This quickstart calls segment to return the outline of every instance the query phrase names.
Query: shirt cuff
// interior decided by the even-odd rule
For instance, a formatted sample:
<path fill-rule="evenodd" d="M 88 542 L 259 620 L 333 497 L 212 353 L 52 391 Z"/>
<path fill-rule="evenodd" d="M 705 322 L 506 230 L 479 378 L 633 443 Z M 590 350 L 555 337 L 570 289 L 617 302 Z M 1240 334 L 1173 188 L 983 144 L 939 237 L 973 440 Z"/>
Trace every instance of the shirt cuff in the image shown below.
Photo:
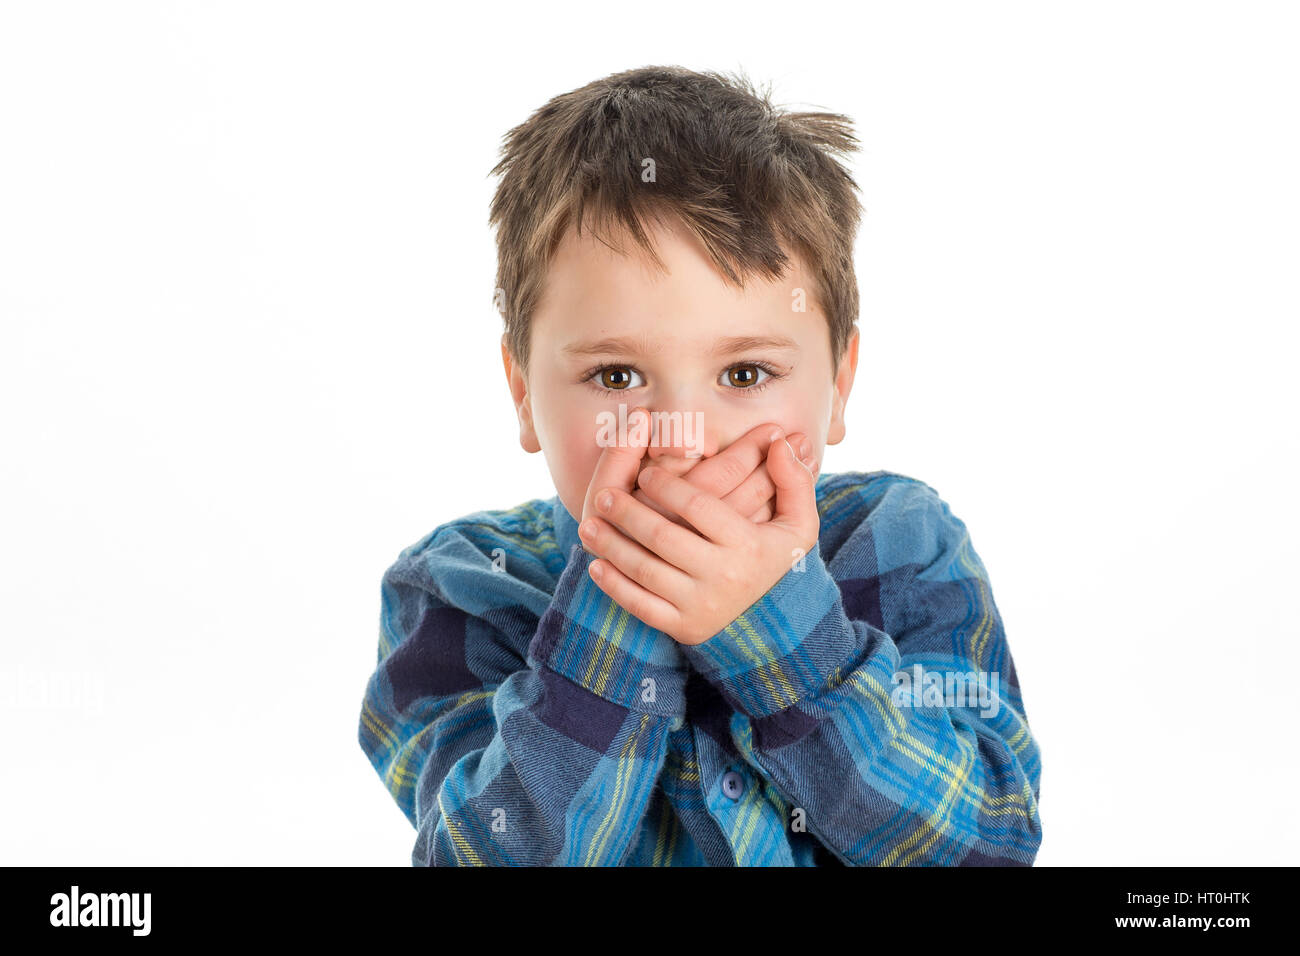
<path fill-rule="evenodd" d="M 822 693 L 824 688 L 836 684 L 857 652 L 861 640 L 844 612 L 840 588 L 815 547 L 749 608 L 709 640 L 696 645 L 682 645 L 682 653 L 691 666 L 717 688 L 735 709 L 756 718 L 769 716 Z"/>
<path fill-rule="evenodd" d="M 597 558 L 575 543 L 559 579 L 551 603 L 543 615 L 526 657 L 531 667 L 545 666 L 598 696 L 634 711 L 672 717 L 684 715 L 686 707 L 685 684 L 690 670 L 677 642 L 664 632 L 651 627 L 626 611 L 593 581 L 587 568 Z"/>

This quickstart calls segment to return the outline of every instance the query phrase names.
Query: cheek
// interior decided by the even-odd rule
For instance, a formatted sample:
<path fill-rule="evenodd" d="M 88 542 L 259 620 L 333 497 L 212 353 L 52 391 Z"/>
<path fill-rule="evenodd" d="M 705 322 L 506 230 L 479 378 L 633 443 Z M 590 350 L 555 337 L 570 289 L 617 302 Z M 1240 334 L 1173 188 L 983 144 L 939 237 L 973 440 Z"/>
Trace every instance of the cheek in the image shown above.
<path fill-rule="evenodd" d="M 789 432 L 798 431 L 807 435 L 810 439 L 815 441 L 824 436 L 827 428 L 827 410 L 816 401 L 803 396 L 798 402 L 786 408 L 785 413 L 790 425 Z"/>
<path fill-rule="evenodd" d="M 569 493 L 574 495 L 580 500 L 585 494 L 602 452 L 596 441 L 596 424 L 584 418 L 580 421 L 569 422 L 562 434 L 560 441 L 562 460 L 561 470 L 564 482 L 568 487 Z"/>
<path fill-rule="evenodd" d="M 778 400 L 754 409 L 730 431 L 733 440 L 741 437 L 759 425 L 770 422 L 780 426 L 787 435 L 802 433 L 818 447 L 824 440 L 827 429 L 826 411 L 818 405 L 817 401 L 804 393 L 787 393 Z"/>

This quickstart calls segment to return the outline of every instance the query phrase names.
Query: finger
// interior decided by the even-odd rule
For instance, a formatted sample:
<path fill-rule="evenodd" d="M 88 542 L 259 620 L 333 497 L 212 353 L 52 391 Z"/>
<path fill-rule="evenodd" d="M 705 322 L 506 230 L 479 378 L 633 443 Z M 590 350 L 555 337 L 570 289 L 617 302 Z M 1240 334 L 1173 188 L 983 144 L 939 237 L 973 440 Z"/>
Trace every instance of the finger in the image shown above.
<path fill-rule="evenodd" d="M 767 468 L 777 486 L 776 497 L 776 514 L 770 523 L 784 526 L 802 538 L 812 538 L 814 544 L 819 523 L 815 493 L 815 479 L 811 469 L 796 458 L 789 444 L 783 441 L 773 443 L 766 461 Z"/>
<path fill-rule="evenodd" d="M 588 574 L 602 590 L 629 613 L 651 627 L 667 633 L 681 630 L 682 616 L 678 608 L 659 596 L 652 593 L 629 579 L 610 562 L 602 558 L 592 562 L 588 569 Z"/>
<path fill-rule="evenodd" d="M 639 542 L 661 559 L 696 578 L 716 563 L 716 548 L 707 540 L 690 528 L 678 526 L 620 489 L 611 489 L 612 505 L 608 511 L 601 511 L 600 515 L 632 539 Z M 745 521 L 716 499 L 712 499 L 718 507 L 726 511 L 737 521 Z M 651 472 L 666 475 L 661 468 L 653 468 Z M 692 487 L 683 481 L 687 488 Z"/>
<path fill-rule="evenodd" d="M 580 522 L 597 512 L 594 499 L 603 488 L 616 488 L 629 492 L 635 487 L 637 475 L 649 441 L 649 415 L 643 407 L 637 406 L 628 416 L 628 441 L 626 445 L 614 445 L 605 447 L 600 455 L 585 497 Z M 644 427 L 639 427 L 638 422 L 644 422 Z"/>
<path fill-rule="evenodd" d="M 730 444 L 719 454 L 699 462 L 685 475 L 679 476 L 687 479 L 692 484 L 715 497 L 723 499 L 740 486 L 754 470 L 760 466 L 768 453 L 771 442 L 784 436 L 784 429 L 771 422 L 766 422 L 755 427 Z M 749 513 L 742 506 L 741 513 Z M 767 495 L 774 492 L 774 486 Z"/>
<path fill-rule="evenodd" d="M 781 435 L 780 428 L 765 424 L 756 427 L 740 439 L 730 444 L 719 456 L 706 460 L 678 475 L 724 501 L 739 513 L 756 522 L 769 521 L 773 513 L 775 485 L 767 474 L 762 460 L 773 435 Z M 638 488 L 633 494 L 639 500 L 678 525 L 689 526 L 683 518 L 647 496 Z M 811 448 L 811 444 L 803 433 L 795 433 L 788 438 L 796 448 Z M 734 490 L 728 490 L 745 467 L 751 469 Z"/>
<path fill-rule="evenodd" d="M 692 581 L 686 574 L 629 538 L 616 526 L 595 516 L 585 520 L 579 528 L 579 533 L 584 543 L 591 544 L 602 559 L 614 565 L 627 577 L 676 606 L 681 606 L 687 601 Z"/>
<path fill-rule="evenodd" d="M 774 498 L 776 487 L 769 474 L 764 463 L 760 463 L 758 467 L 732 492 L 721 499 L 739 513 L 749 515 L 761 509 L 763 505 Z"/>
<path fill-rule="evenodd" d="M 776 487 L 767 471 L 765 463 L 760 463 L 749 475 L 740 486 L 729 494 L 720 497 L 740 513 L 751 515 L 766 502 L 770 501 L 774 502 Z M 811 442 L 804 433 L 794 433 L 786 439 L 794 449 L 808 452 L 799 458 L 816 475 L 818 467 Z M 774 510 L 768 510 L 768 517 L 774 514 Z M 689 480 L 694 480 L 689 476 L 684 476 Z"/>
<path fill-rule="evenodd" d="M 722 501 L 683 478 L 677 477 L 657 466 L 642 470 L 638 483 L 653 498 L 682 516 L 706 539 L 721 547 L 734 547 L 752 537 L 751 522 Z M 664 553 L 655 548 L 657 553 Z"/>
<path fill-rule="evenodd" d="M 632 491 L 633 497 L 663 516 L 668 520 L 683 527 L 689 528 L 688 523 L 681 517 L 673 513 L 668 509 L 650 499 L 643 490 L 638 487 Z"/>

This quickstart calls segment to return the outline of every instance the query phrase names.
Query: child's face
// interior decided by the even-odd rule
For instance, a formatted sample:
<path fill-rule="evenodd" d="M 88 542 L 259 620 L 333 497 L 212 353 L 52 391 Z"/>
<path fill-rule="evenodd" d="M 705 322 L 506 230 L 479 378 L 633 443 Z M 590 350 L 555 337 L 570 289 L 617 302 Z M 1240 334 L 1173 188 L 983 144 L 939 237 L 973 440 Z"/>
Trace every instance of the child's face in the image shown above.
<path fill-rule="evenodd" d="M 838 369 L 832 374 L 827 321 L 813 299 L 813 283 L 799 262 L 779 281 L 763 282 L 752 276 L 743 292 L 724 282 L 694 235 L 678 227 L 653 226 L 650 235 L 669 272 L 661 276 L 628 238 L 624 242 L 626 257 L 586 233 L 579 239 L 572 227 L 557 249 L 532 323 L 530 373 L 525 380 L 503 344 L 503 358 L 520 420 L 520 443 L 527 452 L 543 451 L 558 494 L 571 515 L 580 520 L 586 493 L 602 451 L 600 422 L 641 405 L 653 412 L 681 412 L 676 447 L 648 447 L 643 467 L 654 463 L 679 476 L 760 424 L 777 423 L 788 435 L 802 431 L 812 443 L 812 454 L 820 464 L 825 445 L 838 443 L 844 436 L 843 412 L 856 369 L 858 332 L 856 328 Z M 739 336 L 788 338 L 790 347 L 752 346 L 729 352 L 713 351 L 728 339 Z M 629 339 L 628 345 L 585 352 L 584 347 L 610 337 Z M 796 311 L 794 289 L 805 289 L 806 311 Z M 597 365 L 614 366 L 589 376 Z M 768 364 L 775 376 L 755 365 Z M 683 429 L 699 424 L 694 435 Z"/>

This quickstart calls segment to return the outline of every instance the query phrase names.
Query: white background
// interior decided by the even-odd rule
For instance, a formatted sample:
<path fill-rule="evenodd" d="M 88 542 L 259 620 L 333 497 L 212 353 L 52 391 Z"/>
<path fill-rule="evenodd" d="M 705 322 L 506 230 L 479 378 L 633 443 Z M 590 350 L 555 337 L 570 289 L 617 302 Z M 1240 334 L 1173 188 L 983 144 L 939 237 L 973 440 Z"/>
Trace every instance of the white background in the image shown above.
<path fill-rule="evenodd" d="M 845 442 L 828 450 L 823 471 L 896 470 L 931 483 L 966 523 L 993 583 L 1043 759 L 1041 864 L 1292 864 L 1300 847 L 1295 807 L 1297 455 L 1294 385 L 1300 232 L 1297 15 L 1290 3 L 701 4 L 7 3 L 0 10 L 0 741 L 0 862 L 18 864 L 407 864 L 415 835 L 356 742 L 360 700 L 376 658 L 380 576 L 400 550 L 449 518 L 555 494 L 542 456 L 523 453 L 501 363 L 488 206 L 500 137 L 548 98 L 613 72 L 653 63 L 746 72 L 784 105 L 848 113 L 864 146 L 851 165 L 867 210 L 857 246 L 863 340 Z"/>

